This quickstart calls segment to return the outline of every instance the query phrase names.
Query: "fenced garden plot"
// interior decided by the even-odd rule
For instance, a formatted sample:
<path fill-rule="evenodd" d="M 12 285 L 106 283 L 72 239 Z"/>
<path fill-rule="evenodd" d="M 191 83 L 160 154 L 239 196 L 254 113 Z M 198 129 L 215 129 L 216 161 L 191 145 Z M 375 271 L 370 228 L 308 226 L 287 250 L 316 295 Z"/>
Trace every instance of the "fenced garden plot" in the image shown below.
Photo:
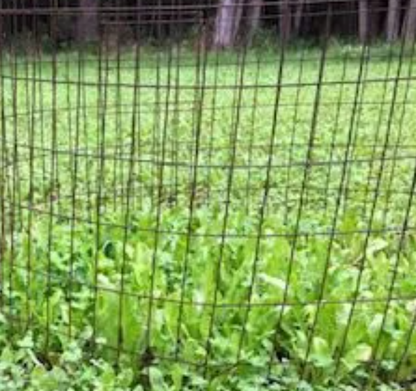
<path fill-rule="evenodd" d="M 120 371 L 132 368 L 126 384 L 147 389 L 292 389 L 298 385 L 373 388 L 382 383 L 407 384 L 414 376 L 416 279 L 414 224 L 416 92 L 413 45 L 405 41 L 390 45 L 337 45 L 330 42 L 328 32 L 314 46 L 281 43 L 268 47 L 244 46 L 234 50 L 215 50 L 174 42 L 160 46 L 134 43 L 127 47 L 114 45 L 105 34 L 93 50 L 82 45 L 71 49 L 5 50 L 1 56 L 1 310 L 7 347 L 18 345 L 31 351 L 41 368 L 53 368 L 74 348 L 86 363 L 97 357 Z"/>

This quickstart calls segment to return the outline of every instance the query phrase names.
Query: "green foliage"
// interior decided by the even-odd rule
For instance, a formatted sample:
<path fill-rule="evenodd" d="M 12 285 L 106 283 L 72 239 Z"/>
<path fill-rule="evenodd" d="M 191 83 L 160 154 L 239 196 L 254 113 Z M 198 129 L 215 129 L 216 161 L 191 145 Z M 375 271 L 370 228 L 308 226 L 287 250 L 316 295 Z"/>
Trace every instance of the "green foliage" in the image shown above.
<path fill-rule="evenodd" d="M 33 129 L 44 129 L 33 134 L 27 118 L 12 116 L 14 98 L 23 108 L 42 103 L 45 110 L 53 106 L 52 85 L 5 81 L 3 94 L 7 129 L 19 128 L 19 176 L 13 164 L 4 169 L 6 179 L 19 188 L 20 204 L 34 208 L 14 208 L 22 222 L 7 239 L 8 244 L 3 263 L 3 303 L 0 334 L 0 390 L 254 390 L 311 390 L 356 391 L 368 384 L 380 391 L 399 389 L 413 378 L 416 359 L 416 335 L 409 339 L 407 360 L 396 366 L 405 348 L 415 309 L 416 249 L 413 234 L 406 235 L 402 249 L 397 232 L 385 232 L 381 228 L 402 226 L 414 159 L 402 159 L 393 167 L 394 148 L 389 146 L 371 235 L 366 239 L 374 171 L 381 169 L 379 146 L 373 150 L 375 134 L 389 132 L 404 145 L 414 143 L 415 108 L 409 106 L 403 118 L 407 128 L 400 128 L 401 105 L 394 114 L 392 129 L 385 129 L 388 102 L 393 93 L 391 83 L 386 88 L 383 107 L 363 104 L 352 158 L 373 160 L 372 164 L 350 164 L 348 201 L 343 200 L 335 226 L 333 221 L 340 178 L 351 116 L 351 104 L 345 104 L 338 115 L 334 103 L 339 99 L 352 103 L 356 89 L 351 84 L 323 89 L 321 114 L 318 122 L 307 196 L 295 238 L 300 186 L 307 149 L 320 53 L 307 43 L 288 51 L 280 105 L 290 107 L 279 114 L 277 149 L 271 176 L 271 190 L 258 248 L 257 235 L 266 171 L 253 168 L 266 165 L 276 89 L 264 89 L 258 97 L 250 87 L 243 92 L 240 130 L 225 241 L 221 237 L 224 221 L 224 195 L 231 161 L 229 144 L 235 116 L 229 108 L 235 98 L 233 90 L 206 91 L 204 106 L 216 105 L 216 113 L 207 108 L 199 114 L 193 91 L 184 87 L 196 84 L 194 56 L 184 52 L 179 77 L 179 115 L 166 118 L 160 107 L 168 97 L 167 89 L 154 90 L 156 80 L 162 85 L 173 83 L 164 67 L 157 76 L 154 65 L 168 60 L 167 54 L 154 48 L 142 48 L 139 75 L 143 85 L 139 93 L 140 119 L 137 129 L 132 129 L 132 107 L 136 64 L 132 52 L 124 53 L 122 81 L 113 66 L 106 75 L 108 83 L 104 132 L 97 104 L 104 96 L 98 86 L 97 58 L 91 52 L 59 54 L 58 60 L 83 60 L 83 75 L 79 75 L 76 66 L 58 72 L 58 80 L 77 80 L 82 77 L 94 86 L 86 89 L 80 109 L 75 86 L 57 83 L 56 98 L 58 103 L 56 156 L 48 152 L 52 142 L 53 121 L 51 110 L 35 116 Z M 340 55 L 348 62 L 346 80 L 356 80 L 361 47 L 334 44 L 329 49 L 324 82 L 338 81 L 343 73 Z M 232 87 L 238 75 L 236 52 L 210 53 L 207 59 L 206 82 Z M 263 52 L 261 71 L 257 66 L 259 51 L 248 52 L 245 84 L 276 84 L 277 47 Z M 376 46 L 367 71 L 369 79 L 394 74 L 398 64 L 381 58 L 386 48 Z M 190 181 L 195 155 L 195 117 L 201 113 L 201 146 L 197 184 Z M 177 163 L 164 166 L 164 183 L 160 186 L 160 166 L 161 152 L 151 144 L 163 138 L 162 123 L 166 122 L 166 162 Z M 41 67 L 31 60 L 17 65 L 17 74 L 29 73 L 33 64 L 46 80 L 53 72 L 47 60 Z M 382 100 L 383 86 L 370 82 L 362 92 L 363 102 Z M 299 106 L 293 109 L 302 49 L 310 60 L 304 64 Z M 133 131 L 139 140 L 132 169 L 128 158 Z M 16 143 L 14 132 L 7 132 L 5 141 L 11 154 Z M 34 166 L 28 165 L 29 141 L 41 149 L 33 152 Z M 190 194 L 195 184 L 193 219 L 189 222 Z M 399 83 L 398 99 L 405 99 L 406 83 Z M 205 378 L 202 369 L 205 358 L 211 363 Z M 75 159 L 75 133 L 79 132 L 78 155 Z M 385 316 L 388 295 L 409 300 L 391 300 Z M 412 84 L 407 99 L 414 100 L 416 91 Z M 100 136 L 105 135 L 105 151 L 100 151 Z M 214 147 L 209 150 L 211 131 L 215 132 Z M 250 151 L 243 147 L 250 143 L 261 146 Z M 328 168 L 329 152 L 337 163 Z M 393 271 L 397 265 L 396 280 L 391 293 Z M 255 99 L 257 104 L 254 122 L 251 108 Z M 265 385 L 266 373 L 271 359 L 271 373 Z M 413 72 L 407 61 L 402 72 Z M 219 73 L 214 62 L 225 64 Z M 100 152 L 107 158 L 100 166 Z M 53 158 L 59 171 L 51 170 Z M 296 146 L 288 155 L 291 140 Z M 23 93 L 35 87 L 34 95 Z M 333 229 L 344 234 L 329 235 Z M 216 163 L 209 173 L 205 167 Z"/>

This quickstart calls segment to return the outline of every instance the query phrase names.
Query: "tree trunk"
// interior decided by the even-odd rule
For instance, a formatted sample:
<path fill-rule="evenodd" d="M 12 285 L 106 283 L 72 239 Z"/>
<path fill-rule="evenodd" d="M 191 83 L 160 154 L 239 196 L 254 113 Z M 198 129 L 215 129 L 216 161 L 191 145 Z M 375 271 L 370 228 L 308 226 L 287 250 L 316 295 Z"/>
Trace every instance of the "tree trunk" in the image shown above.
<path fill-rule="evenodd" d="M 409 0 L 409 5 L 407 11 L 405 20 L 403 28 L 404 30 L 403 32 L 405 40 L 410 43 L 413 43 L 416 37 L 416 0 Z"/>
<path fill-rule="evenodd" d="M 77 37 L 79 41 L 86 42 L 90 42 L 98 40 L 98 0 L 79 0 L 80 13 L 77 19 Z"/>
<path fill-rule="evenodd" d="M 387 32 L 386 30 L 387 41 L 391 42 L 397 39 L 398 37 L 399 26 L 400 10 L 400 0 L 389 0 L 388 8 L 387 21 Z"/>
<path fill-rule="evenodd" d="M 299 36 L 302 24 L 303 14 L 304 4 L 304 0 L 298 0 L 297 2 L 296 9 L 294 17 L 294 34 L 295 36 Z"/>
<path fill-rule="evenodd" d="M 219 49 L 232 47 L 235 43 L 241 21 L 242 13 L 242 7 L 241 0 L 222 0 L 217 12 L 213 44 L 215 48 Z"/>
<path fill-rule="evenodd" d="M 359 11 L 359 36 L 360 42 L 364 43 L 367 41 L 369 33 L 369 17 L 368 0 L 359 0 L 359 5 L 358 3 Z"/>
<path fill-rule="evenodd" d="M 235 43 L 239 32 L 243 14 L 244 6 L 245 5 L 243 0 L 236 0 L 235 10 L 233 32 L 233 44 Z"/>
<path fill-rule="evenodd" d="M 369 38 L 373 39 L 377 37 L 379 33 L 380 22 L 381 18 L 381 13 L 383 9 L 382 5 L 381 0 L 373 0 L 375 1 L 371 2 L 372 6 L 370 7 L 369 14 L 369 29 L 368 34 Z"/>
<path fill-rule="evenodd" d="M 0 15 L 0 51 L 4 50 L 3 49 L 3 40 L 4 36 L 3 23 L 3 15 Z"/>
<path fill-rule="evenodd" d="M 286 41 L 291 38 L 292 29 L 291 12 L 290 6 L 289 4 L 289 0 L 281 0 L 280 5 L 279 22 L 280 30 L 280 34 L 282 41 Z"/>
<path fill-rule="evenodd" d="M 253 38 L 260 24 L 261 14 L 263 5 L 263 0 L 248 0 L 247 7 L 247 40 L 248 44 L 251 44 Z"/>

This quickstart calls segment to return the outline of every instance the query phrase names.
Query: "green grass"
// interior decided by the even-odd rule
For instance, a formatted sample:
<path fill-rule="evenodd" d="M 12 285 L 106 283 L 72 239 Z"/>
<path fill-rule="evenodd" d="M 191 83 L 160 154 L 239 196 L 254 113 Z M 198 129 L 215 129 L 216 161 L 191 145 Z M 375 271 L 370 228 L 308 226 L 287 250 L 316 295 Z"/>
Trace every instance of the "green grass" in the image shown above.
<path fill-rule="evenodd" d="M 51 65 L 52 57 L 4 56 L 1 100 L 4 113 L 1 170 L 5 206 L 6 247 L 2 269 L 3 288 L 0 377 L 3 389 L 67 390 L 70 383 L 74 389 L 231 390 L 274 389 L 383 389 L 383 384 L 400 383 L 404 389 L 415 373 L 416 336 L 411 333 L 416 295 L 415 241 L 412 229 L 401 236 L 407 213 L 415 164 L 416 87 L 409 48 L 400 66 L 398 48 L 373 47 L 360 75 L 361 47 L 331 45 L 323 69 L 321 52 L 310 47 L 287 50 L 279 85 L 279 50 L 251 51 L 245 59 L 236 53 L 211 54 L 199 64 L 192 52 L 182 48 L 181 59 L 149 49 L 141 50 L 138 69 L 132 51 L 122 52 L 119 70 L 114 52 L 107 62 L 92 54 L 83 55 L 80 69 L 78 53 L 60 53 L 56 70 Z M 263 219 L 261 209 L 266 182 L 269 190 Z M 414 227 L 415 212 L 411 207 L 407 227 Z M 273 140 L 273 160 L 268 161 Z M 119 375 L 111 365 L 118 363 Z M 277 94 L 279 109 L 274 113 Z"/>

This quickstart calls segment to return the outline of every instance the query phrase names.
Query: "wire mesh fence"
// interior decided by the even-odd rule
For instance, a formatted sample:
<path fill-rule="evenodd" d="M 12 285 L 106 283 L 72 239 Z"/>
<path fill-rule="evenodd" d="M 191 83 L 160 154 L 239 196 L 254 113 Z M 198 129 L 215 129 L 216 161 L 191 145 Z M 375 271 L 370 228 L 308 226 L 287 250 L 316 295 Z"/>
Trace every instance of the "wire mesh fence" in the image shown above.
<path fill-rule="evenodd" d="M 285 1 L 188 3 L 178 1 L 128 4 L 121 1 L 105 4 L 87 0 L 85 9 L 69 2 L 4 3 L 0 13 L 1 39 L 0 67 L 1 149 L 0 154 L 1 266 L 1 310 L 11 339 L 31 332 L 35 351 L 49 363 L 74 340 L 81 345 L 86 358 L 97 355 L 119 366 L 131 361 L 142 375 L 138 381 L 146 386 L 151 368 L 163 368 L 163 377 L 177 389 L 243 389 L 239 382 L 249 377 L 258 387 L 277 388 L 284 376 L 317 384 L 350 382 L 368 390 L 378 381 L 411 381 L 416 353 L 416 261 L 414 196 L 416 173 L 414 40 L 411 32 L 412 2 L 399 4 L 400 27 L 396 39 L 387 44 L 373 39 L 381 20 L 363 26 L 361 2 L 321 1 L 290 3 Z M 384 16 L 391 12 L 382 1 L 370 12 Z M 348 34 L 360 29 L 361 45 L 348 42 Z M 192 385 L 192 373 L 198 373 L 200 383 Z"/>

